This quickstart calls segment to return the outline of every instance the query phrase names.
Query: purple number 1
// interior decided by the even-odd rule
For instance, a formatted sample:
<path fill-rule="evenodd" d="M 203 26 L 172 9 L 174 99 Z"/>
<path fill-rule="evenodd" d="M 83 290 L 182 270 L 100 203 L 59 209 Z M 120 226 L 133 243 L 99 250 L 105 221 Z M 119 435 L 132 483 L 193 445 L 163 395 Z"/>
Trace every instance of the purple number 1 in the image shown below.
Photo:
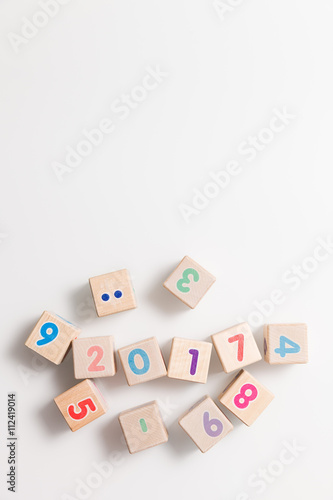
<path fill-rule="evenodd" d="M 198 361 L 199 351 L 196 349 L 190 349 L 189 352 L 190 355 L 192 355 L 192 360 L 190 369 L 190 373 L 191 375 L 195 375 L 197 369 L 197 365 Z"/>

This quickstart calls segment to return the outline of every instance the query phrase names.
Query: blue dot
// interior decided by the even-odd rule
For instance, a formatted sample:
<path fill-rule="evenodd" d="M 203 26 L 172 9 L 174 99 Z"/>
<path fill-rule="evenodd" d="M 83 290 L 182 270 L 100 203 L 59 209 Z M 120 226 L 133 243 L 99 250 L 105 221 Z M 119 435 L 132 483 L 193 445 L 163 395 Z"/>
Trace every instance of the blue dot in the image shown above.
<path fill-rule="evenodd" d="M 116 298 L 118 299 L 121 298 L 123 294 L 122 293 L 120 290 L 118 290 L 114 292 L 115 299 Z"/>
<path fill-rule="evenodd" d="M 103 301 L 108 301 L 110 298 L 109 294 L 105 293 L 101 296 L 101 297 Z"/>

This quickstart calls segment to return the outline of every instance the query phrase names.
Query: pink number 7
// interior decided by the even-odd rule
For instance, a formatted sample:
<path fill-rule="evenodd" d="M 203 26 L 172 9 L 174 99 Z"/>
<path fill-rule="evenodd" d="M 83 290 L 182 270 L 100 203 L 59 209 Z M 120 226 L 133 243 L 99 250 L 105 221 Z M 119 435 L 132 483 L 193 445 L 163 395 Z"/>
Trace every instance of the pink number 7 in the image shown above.
<path fill-rule="evenodd" d="M 75 410 L 75 408 L 74 404 L 70 404 L 67 409 L 69 416 L 74 420 L 81 420 L 85 418 L 87 416 L 88 412 L 88 407 L 92 412 L 96 412 L 97 408 L 92 398 L 89 398 L 91 397 L 85 399 L 78 402 L 77 405 L 80 409 L 81 411 L 77 413 Z"/>
<path fill-rule="evenodd" d="M 229 343 L 238 342 L 238 346 L 237 359 L 239 362 L 243 361 L 244 353 L 244 335 L 242 334 L 238 334 L 234 336 L 229 338 L 228 341 Z"/>

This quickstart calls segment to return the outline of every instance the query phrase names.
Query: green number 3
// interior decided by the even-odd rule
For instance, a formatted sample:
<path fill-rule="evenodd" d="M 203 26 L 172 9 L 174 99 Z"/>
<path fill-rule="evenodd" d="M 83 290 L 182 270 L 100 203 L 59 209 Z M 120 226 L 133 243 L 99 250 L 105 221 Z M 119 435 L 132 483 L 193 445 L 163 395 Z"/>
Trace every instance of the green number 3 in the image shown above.
<path fill-rule="evenodd" d="M 182 275 L 183 279 L 178 280 L 177 283 L 177 288 L 180 292 L 184 293 L 188 293 L 190 290 L 190 288 L 186 286 L 184 288 L 184 284 L 189 284 L 191 280 L 187 277 L 190 275 L 194 276 L 193 277 L 193 281 L 198 283 L 199 279 L 199 274 L 195 269 L 191 268 L 187 268 L 183 273 Z"/>

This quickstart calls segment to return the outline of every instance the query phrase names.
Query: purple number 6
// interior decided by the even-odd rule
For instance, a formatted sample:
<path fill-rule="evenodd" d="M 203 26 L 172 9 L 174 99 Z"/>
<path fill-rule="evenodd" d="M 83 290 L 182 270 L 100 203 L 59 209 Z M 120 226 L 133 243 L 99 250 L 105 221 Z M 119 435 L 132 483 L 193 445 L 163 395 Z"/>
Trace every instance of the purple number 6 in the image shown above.
<path fill-rule="evenodd" d="M 209 412 L 205 411 L 203 415 L 203 425 L 206 433 L 211 437 L 218 437 L 223 431 L 223 425 L 221 421 L 215 418 L 209 419 Z M 214 431 L 213 426 L 217 427 Z"/>
<path fill-rule="evenodd" d="M 196 349 L 190 349 L 189 352 L 190 355 L 192 355 L 192 360 L 190 369 L 190 373 L 191 375 L 195 375 L 197 368 L 198 359 L 199 355 L 199 351 Z"/>

